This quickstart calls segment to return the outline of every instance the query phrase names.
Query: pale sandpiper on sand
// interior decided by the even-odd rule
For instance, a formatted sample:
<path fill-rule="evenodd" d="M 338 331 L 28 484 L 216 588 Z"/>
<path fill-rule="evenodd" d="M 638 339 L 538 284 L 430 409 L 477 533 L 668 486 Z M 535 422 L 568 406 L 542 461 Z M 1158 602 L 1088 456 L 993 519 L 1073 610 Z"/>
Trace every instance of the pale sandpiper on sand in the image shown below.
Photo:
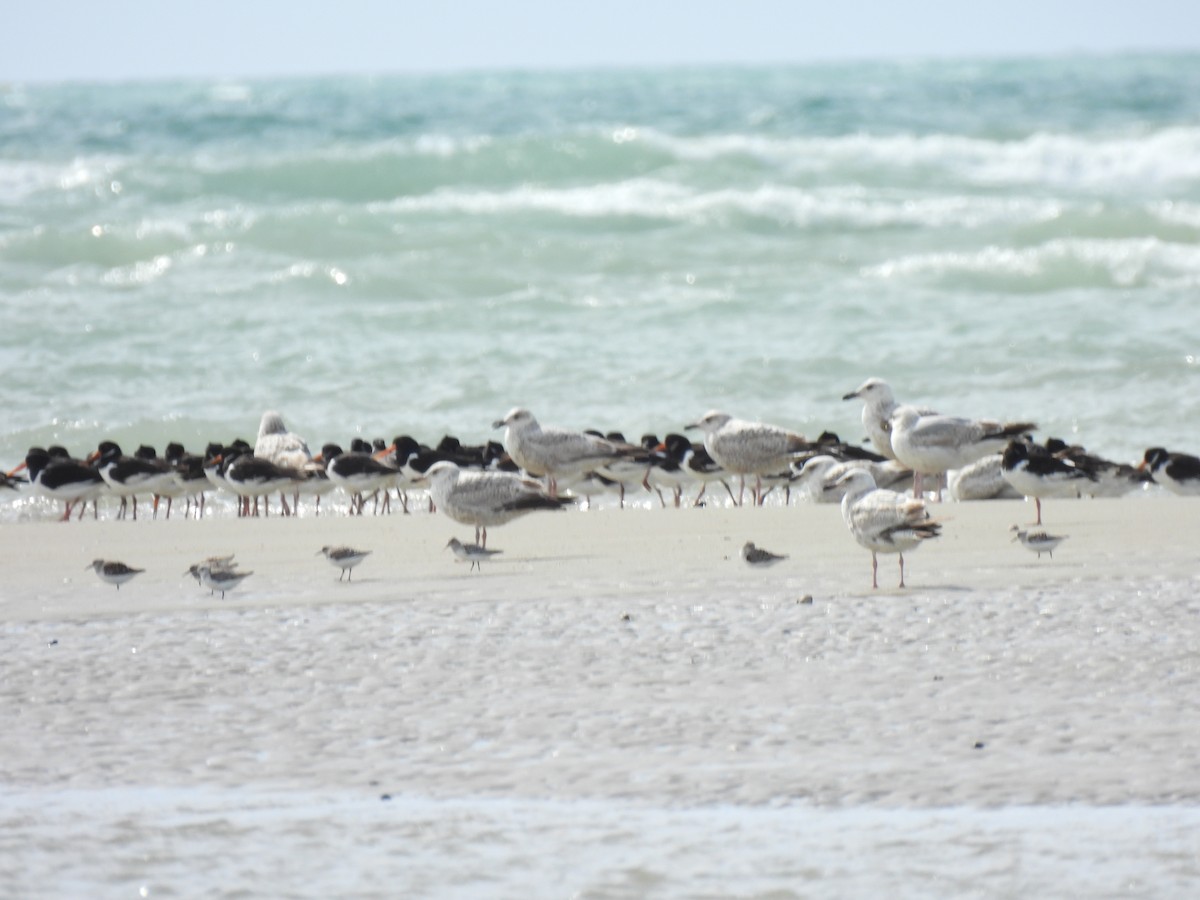
<path fill-rule="evenodd" d="M 119 591 L 120 585 L 130 580 L 146 570 L 130 567 L 122 562 L 97 559 L 92 561 L 85 569 L 92 568 L 100 578 L 107 583 L 115 585 Z"/>
<path fill-rule="evenodd" d="M 352 580 L 352 569 L 361 563 L 372 551 L 357 550 L 346 546 L 325 546 L 317 551 L 317 555 L 323 554 L 331 564 L 341 569 L 339 581 L 345 576 L 347 581 Z"/>
<path fill-rule="evenodd" d="M 1015 533 L 1013 541 L 1019 541 L 1025 547 L 1036 554 L 1039 559 L 1043 551 L 1053 558 L 1053 551 L 1068 536 L 1064 535 L 1051 535 L 1045 532 L 1032 532 L 1021 529 L 1017 525 L 1013 525 L 1010 530 Z"/>
<path fill-rule="evenodd" d="M 223 600 L 226 592 L 239 586 L 244 579 L 253 574 L 253 572 L 236 572 L 229 569 L 214 569 L 210 566 L 201 564 L 195 567 L 197 578 L 203 586 L 209 587 L 211 591 L 220 591 Z"/>
<path fill-rule="evenodd" d="M 459 561 L 470 561 L 472 571 L 477 568 L 481 570 L 481 562 L 503 551 L 495 549 L 488 549 L 477 544 L 465 544 L 456 538 L 451 538 L 446 546 L 450 548 Z"/>

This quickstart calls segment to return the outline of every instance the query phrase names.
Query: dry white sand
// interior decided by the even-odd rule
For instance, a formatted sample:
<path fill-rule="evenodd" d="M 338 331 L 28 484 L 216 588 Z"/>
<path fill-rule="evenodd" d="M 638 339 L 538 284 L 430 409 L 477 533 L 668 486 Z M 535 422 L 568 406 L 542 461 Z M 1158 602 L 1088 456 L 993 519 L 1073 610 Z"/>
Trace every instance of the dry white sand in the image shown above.
<path fill-rule="evenodd" d="M 1070 537 L 1049 560 L 1011 542 L 1010 525 L 1030 520 L 1033 507 L 1016 501 L 943 505 L 944 535 L 908 556 L 908 589 L 897 590 L 895 557 L 881 557 L 879 591 L 870 590 L 870 554 L 853 543 L 835 506 L 575 511 L 536 515 L 492 531 L 489 543 L 505 552 L 473 573 L 443 545 L 470 532 L 440 516 L 4 524 L 2 701 L 6 714 L 0 827 L 36 843 L 69 831 L 80 854 L 87 822 L 109 837 L 142 840 L 138 816 L 99 812 L 110 802 L 176 818 L 189 809 L 204 822 L 229 821 L 238 803 L 279 808 L 271 792 L 342 798 L 324 811 L 342 829 L 357 827 L 344 799 L 407 798 L 409 815 L 430 818 L 421 802 L 489 823 L 515 815 L 543 837 L 538 859 L 592 843 L 564 824 L 563 803 L 584 804 L 591 827 L 623 847 L 620 822 L 637 821 L 686 847 L 713 840 L 711 817 L 680 826 L 670 810 L 868 810 L 871 827 L 830 822 L 860 851 L 887 811 L 927 810 L 916 831 L 967 844 L 999 826 L 941 812 L 948 809 L 1127 810 L 1108 829 L 1082 813 L 1060 813 L 1041 833 L 1023 817 L 1012 834 L 1043 834 L 1101 883 L 1072 880 L 1095 895 L 1123 893 L 1099 875 L 1119 857 L 1129 884 L 1165 896 L 1200 874 L 1192 839 L 1200 784 L 1200 502 L 1159 496 L 1046 503 L 1047 528 Z M 225 552 L 256 573 L 223 601 L 181 573 L 200 558 Z M 472 871 L 531 868 L 529 857 L 494 846 L 485 827 L 470 848 L 497 856 L 462 864 Z M 374 551 L 347 585 L 317 551 L 336 542 Z M 107 870 L 94 881 L 51 850 L 33 868 L 70 873 L 70 886 L 136 882 L 139 876 Z M 117 591 L 84 568 L 95 557 L 118 559 L 148 571 Z M 746 539 L 791 558 L 766 571 L 748 569 L 737 553 Z M 584 881 L 593 896 L 654 896 L 636 875 L 623 882 Z M 874 857 L 882 873 L 939 865 L 901 842 L 897 859 Z M 1056 868 L 1032 877 L 1028 857 L 995 893 L 1046 887 Z M 910 881 L 923 894 L 974 877 L 967 857 L 951 863 L 950 881 Z M 886 886 L 845 876 L 825 883 L 834 895 Z M 789 867 L 760 885 L 765 892 L 787 884 L 815 886 Z M 364 882 L 318 881 L 325 889 L 364 892 Z M 787 829 L 759 818 L 742 836 Z M 1078 820 L 1094 822 L 1086 845 L 1054 834 L 1084 834 Z M 174 854 L 147 878 L 171 881 Z M 1148 824 L 1164 805 L 1185 817 Z M 1163 836 L 1147 846 L 1132 821 Z M 680 849 L 665 877 L 686 865 Z"/>

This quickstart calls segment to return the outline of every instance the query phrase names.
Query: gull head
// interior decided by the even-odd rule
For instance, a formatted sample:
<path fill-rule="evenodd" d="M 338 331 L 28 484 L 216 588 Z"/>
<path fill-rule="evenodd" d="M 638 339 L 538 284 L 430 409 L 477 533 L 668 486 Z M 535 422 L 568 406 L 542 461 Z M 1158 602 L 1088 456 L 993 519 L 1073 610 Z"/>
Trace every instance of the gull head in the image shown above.
<path fill-rule="evenodd" d="M 834 457 L 827 455 L 818 455 L 810 458 L 804 462 L 802 466 L 797 467 L 793 465 L 793 469 L 801 481 L 806 482 L 814 479 L 818 480 L 824 478 L 824 474 L 840 463 Z"/>
<path fill-rule="evenodd" d="M 889 423 L 892 430 L 907 428 L 912 426 L 921 416 L 920 412 L 913 406 L 903 405 L 896 408 L 889 419 Z"/>
<path fill-rule="evenodd" d="M 862 468 L 852 468 L 833 483 L 833 487 L 846 488 L 848 496 L 858 491 L 865 490 L 869 491 L 876 489 L 876 483 L 870 472 Z"/>
<path fill-rule="evenodd" d="M 512 427 L 522 428 L 537 422 L 533 415 L 528 409 L 520 407 L 515 407 L 508 412 L 504 418 L 493 422 L 493 428 L 496 429 Z"/>
<path fill-rule="evenodd" d="M 696 422 L 686 425 L 684 430 L 689 430 L 698 429 L 703 431 L 707 434 L 711 434 L 726 425 L 733 417 L 726 413 L 715 410 L 711 410 Z"/>
<path fill-rule="evenodd" d="M 423 476 L 416 480 L 417 483 L 427 482 L 434 485 L 446 485 L 454 483 L 459 478 L 460 470 L 457 464 L 448 460 L 442 460 L 431 465 Z"/>
<path fill-rule="evenodd" d="M 894 403 L 894 395 L 888 383 L 882 379 L 875 377 L 868 379 L 853 392 L 843 396 L 843 400 L 861 399 L 870 404 L 887 405 Z"/>
<path fill-rule="evenodd" d="M 260 422 L 259 437 L 276 434 L 283 434 L 287 433 L 287 429 L 280 413 L 275 411 L 268 411 L 263 414 Z"/>

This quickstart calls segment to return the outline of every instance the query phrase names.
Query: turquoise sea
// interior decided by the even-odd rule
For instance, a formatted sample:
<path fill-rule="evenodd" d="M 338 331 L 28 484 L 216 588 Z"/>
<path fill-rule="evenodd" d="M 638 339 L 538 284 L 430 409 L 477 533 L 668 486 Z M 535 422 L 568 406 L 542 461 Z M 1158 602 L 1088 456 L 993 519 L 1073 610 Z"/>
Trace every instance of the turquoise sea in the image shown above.
<path fill-rule="evenodd" d="M 7 86 L 0 89 L 0 366 L 6 381 L 0 465 L 15 465 L 30 444 L 62 443 L 83 453 L 107 435 L 129 444 L 253 437 L 262 410 L 273 408 L 312 442 L 405 433 L 480 439 L 509 407 L 526 404 L 546 423 L 639 433 L 672 431 L 711 407 L 815 432 L 827 428 L 858 438 L 858 409 L 838 399 L 871 374 L 889 379 L 899 396 L 953 413 L 1027 418 L 1113 458 L 1136 458 L 1152 443 L 1196 451 L 1200 437 L 1200 55 L 698 69 Z"/>

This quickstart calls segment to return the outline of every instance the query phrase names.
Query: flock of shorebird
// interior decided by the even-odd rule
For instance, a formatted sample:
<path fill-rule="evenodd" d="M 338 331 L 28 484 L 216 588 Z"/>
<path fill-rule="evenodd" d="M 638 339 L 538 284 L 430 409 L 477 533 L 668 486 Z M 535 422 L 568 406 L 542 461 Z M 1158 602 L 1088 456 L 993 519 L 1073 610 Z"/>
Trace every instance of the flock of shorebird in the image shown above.
<path fill-rule="evenodd" d="M 487 550 L 487 530 L 534 511 L 559 510 L 602 491 L 616 491 L 623 505 L 627 490 L 653 490 L 665 507 L 667 490 L 679 507 L 684 491 L 697 487 L 696 505 L 712 483 L 722 484 L 734 504 L 743 504 L 748 488 L 757 506 L 773 491 L 800 491 L 816 502 L 839 502 L 848 531 L 872 555 L 872 586 L 878 587 L 878 553 L 895 553 L 899 556 L 900 586 L 904 587 L 904 554 L 942 531 L 926 504 L 927 490 L 940 500 L 944 490 L 960 501 L 1008 496 L 1034 498 L 1040 526 L 1043 499 L 1070 496 L 1117 496 L 1153 481 L 1178 494 L 1200 495 L 1200 458 L 1149 448 L 1138 466 L 1112 462 L 1055 439 L 1033 442 L 1034 423 L 961 418 L 898 403 L 887 382 L 873 377 L 842 399 L 862 401 L 862 421 L 873 449 L 845 442 L 829 431 L 811 440 L 786 428 L 711 411 L 683 428 L 703 433 L 699 443 L 677 433 L 630 443 L 621 435 L 542 426 L 528 409 L 515 408 L 492 426 L 503 431 L 503 440 L 469 447 L 450 437 L 430 448 L 407 436 L 372 444 L 356 439 L 349 451 L 328 443 L 314 456 L 305 440 L 288 430 L 278 412 L 264 413 L 256 443 L 210 444 L 202 457 L 172 443 L 161 460 L 150 447 L 128 457 L 115 442 L 105 441 L 85 460 L 72 459 L 63 448 L 30 448 L 23 463 L 4 475 L 0 486 L 17 487 L 23 469 L 34 492 L 64 502 L 64 521 L 107 495 L 121 500 L 117 517 L 137 516 L 137 495 L 152 496 L 156 516 L 161 499 L 185 498 L 203 516 L 205 489 L 215 488 L 235 494 L 240 515 L 269 514 L 269 497 L 277 493 L 285 516 L 307 495 L 316 501 L 336 487 L 350 497 L 350 513 L 362 515 L 369 499 L 375 512 L 389 510 L 393 489 L 407 513 L 409 489 L 427 490 L 431 508 L 475 529 L 475 543 L 449 542 L 456 556 L 477 565 L 496 551 Z M 227 590 L 245 575 L 211 560 L 190 572 L 212 590 Z M 1052 551 L 1064 537 L 1018 529 L 1015 539 L 1039 554 Z M 321 551 L 346 573 L 366 555 L 358 551 L 326 547 Z M 96 572 L 118 586 L 138 571 L 98 559 Z M 770 565 L 784 558 L 748 544 L 742 556 L 752 566 Z"/>

